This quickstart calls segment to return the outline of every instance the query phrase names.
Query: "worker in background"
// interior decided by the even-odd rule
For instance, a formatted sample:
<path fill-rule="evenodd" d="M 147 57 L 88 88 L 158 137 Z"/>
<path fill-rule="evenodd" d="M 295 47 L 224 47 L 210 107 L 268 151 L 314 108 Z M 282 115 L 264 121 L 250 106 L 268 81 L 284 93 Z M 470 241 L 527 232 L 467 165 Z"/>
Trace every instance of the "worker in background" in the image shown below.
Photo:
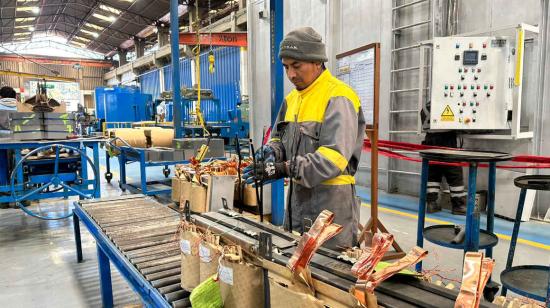
<path fill-rule="evenodd" d="M 16 92 L 13 88 L 8 86 L 5 86 L 0 89 L 0 134 L 9 134 L 10 130 L 10 115 L 12 112 L 16 112 L 17 108 Z"/>
<path fill-rule="evenodd" d="M 427 189 L 427 212 L 430 213 L 441 211 L 441 206 L 437 201 L 442 179 L 444 176 L 450 189 L 451 202 L 452 204 L 452 214 L 459 215 L 464 215 L 466 212 L 466 197 L 467 193 L 464 190 L 463 172 L 462 167 L 440 165 L 434 164 L 429 166 Z M 456 131 L 448 131 L 444 132 L 427 132 L 423 144 L 425 145 L 446 147 L 453 148 L 457 148 L 457 136 Z"/>
<path fill-rule="evenodd" d="M 327 60 L 326 49 L 321 37 L 313 28 L 306 27 L 297 29 L 288 33 L 281 43 L 279 53 L 288 78 L 296 87 L 286 97 L 282 104 L 273 129 L 272 138 L 257 158 L 264 158 L 244 171 L 244 177 L 249 183 L 252 178 L 268 180 L 290 177 L 291 192 L 288 201 L 292 214 L 289 220 L 288 209 L 285 218 L 285 226 L 292 224 L 292 229 L 301 233 L 305 232 L 304 220 L 309 226 L 324 209 L 335 213 L 335 223 L 342 225 L 344 231 L 324 245 L 329 248 L 339 250 L 356 245 L 359 219 L 359 203 L 356 198 L 354 173 L 356 173 L 360 159 L 364 137 L 365 123 L 358 96 L 349 86 L 332 76 L 324 64 Z"/>
<path fill-rule="evenodd" d="M 166 110 L 166 105 L 165 101 L 161 101 L 156 107 L 156 121 L 159 122 L 164 122 L 166 118 L 166 114 L 167 108 Z"/>

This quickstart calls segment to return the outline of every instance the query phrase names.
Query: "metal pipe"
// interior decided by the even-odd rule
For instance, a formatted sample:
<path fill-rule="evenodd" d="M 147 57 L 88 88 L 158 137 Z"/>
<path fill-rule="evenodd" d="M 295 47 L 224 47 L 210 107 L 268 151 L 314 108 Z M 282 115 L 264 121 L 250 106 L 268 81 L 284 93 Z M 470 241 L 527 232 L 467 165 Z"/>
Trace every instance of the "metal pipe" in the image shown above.
<path fill-rule="evenodd" d="M 170 235 L 166 235 L 151 237 L 146 241 L 142 239 L 132 239 L 125 241 L 118 241 L 117 244 L 118 247 L 122 247 L 124 251 L 128 252 L 129 251 L 147 247 L 152 245 L 165 243 L 172 242 L 174 239 L 172 234 L 168 234 Z"/>
<path fill-rule="evenodd" d="M 525 202 L 527 189 L 521 189 L 517 208 L 516 215 L 514 223 L 512 236 L 510 242 L 510 246 L 509 250 L 505 269 L 508 269 L 512 267 L 518 235 L 519 235 L 519 229 L 521 222 L 521 218 L 523 211 L 524 204 Z M 503 285 L 501 293 L 502 296 L 506 296 L 507 290 Z"/>
<path fill-rule="evenodd" d="M 492 234 L 494 230 L 494 220 L 495 202 L 496 180 L 496 162 L 489 162 L 489 181 L 488 185 L 487 206 L 487 232 Z M 492 259 L 492 254 L 493 250 L 492 247 L 486 248 L 486 256 Z"/>
<path fill-rule="evenodd" d="M 179 256 L 181 255 L 181 253 L 178 246 L 178 248 L 166 251 L 158 252 L 155 254 L 141 257 L 133 258 L 129 258 L 132 263 L 138 264 L 151 261 L 156 260 L 164 259 L 168 257 Z"/>
<path fill-rule="evenodd" d="M 475 230 L 476 222 L 475 197 L 476 193 L 477 166 L 477 163 L 470 163 L 469 166 L 468 187 L 467 198 L 466 227 L 466 233 L 464 247 L 464 252 L 473 251 L 477 251 L 478 249 L 476 241 L 478 245 L 479 235 L 479 229 Z M 479 225 L 479 212 L 477 212 L 477 225 Z"/>
<path fill-rule="evenodd" d="M 421 182 L 419 202 L 419 209 L 417 231 L 417 246 L 423 247 L 423 232 L 425 223 L 426 205 L 426 195 L 428 178 L 429 166 L 429 160 L 423 157 L 422 161 Z M 421 273 L 422 269 L 422 262 L 418 262 L 416 266 L 416 271 Z"/>
<path fill-rule="evenodd" d="M 179 2 L 178 0 L 170 0 L 170 25 L 171 37 L 170 41 L 171 45 L 172 78 L 173 108 L 173 121 L 175 136 L 175 138 L 181 138 L 183 135 L 182 127 L 181 106 L 180 80 L 179 59 L 179 14 L 178 10 Z"/>
<path fill-rule="evenodd" d="M 270 17 L 271 19 L 270 36 L 271 72 L 271 127 L 273 127 L 283 100 L 284 88 L 284 74 L 282 64 L 278 59 L 277 55 L 279 46 L 283 39 L 284 21 L 284 1 L 270 0 Z M 284 221 L 285 208 L 284 207 L 284 180 L 280 179 L 271 183 L 271 205 L 272 223 L 276 225 L 282 225 Z"/>
<path fill-rule="evenodd" d="M 173 301 L 182 299 L 186 298 L 191 294 L 187 291 L 183 290 L 179 290 L 171 293 L 165 294 L 164 296 L 168 302 L 172 302 Z"/>
<path fill-rule="evenodd" d="M 178 245 L 176 242 L 172 242 L 170 246 L 160 245 L 156 246 L 152 246 L 148 248 L 150 250 L 143 251 L 137 254 L 131 255 L 133 254 L 124 254 L 130 259 L 138 259 L 147 257 L 151 257 L 151 256 L 163 253 L 167 254 L 179 249 Z"/>
<path fill-rule="evenodd" d="M 119 240 L 124 241 L 126 241 L 132 239 L 136 239 L 153 237 L 165 235 L 172 235 L 172 236 L 176 233 L 176 229 L 172 228 L 168 229 L 163 229 L 159 230 L 152 232 L 154 231 L 147 230 L 147 233 L 138 235 L 136 234 L 128 234 L 124 236 L 109 236 L 116 245 Z"/>
<path fill-rule="evenodd" d="M 127 251 L 123 250 L 123 252 L 126 256 L 130 256 L 135 257 L 146 255 L 147 252 L 151 252 L 151 251 L 167 249 L 174 247 L 178 247 L 178 243 L 174 239 L 168 243 L 154 243 L 154 244 L 144 248 L 138 249 L 131 251 Z"/>
<path fill-rule="evenodd" d="M 172 303 L 172 307 L 176 308 L 185 307 L 191 307 L 191 303 L 189 299 L 190 298 L 185 298 L 187 299 L 182 299 L 174 302 Z"/>
<path fill-rule="evenodd" d="M 153 281 L 151 281 L 151 285 L 155 288 L 158 288 L 170 285 L 181 281 L 181 275 L 176 275 L 174 276 L 165 278 Z"/>
<path fill-rule="evenodd" d="M 181 262 L 182 261 L 178 260 L 170 263 L 164 264 L 162 264 L 157 266 L 153 266 L 148 268 L 142 269 L 139 271 L 144 275 L 146 275 L 154 273 L 171 269 L 179 267 L 181 267 Z"/>
<path fill-rule="evenodd" d="M 162 295 L 170 293 L 180 290 L 181 290 L 181 286 L 180 282 L 175 284 L 164 287 L 158 288 L 158 290 Z M 147 277 L 146 275 L 147 280 L 152 280 L 148 278 Z"/>
<path fill-rule="evenodd" d="M 145 275 L 145 278 L 150 281 L 168 277 L 176 275 L 181 274 L 181 267 L 177 267 L 177 268 L 172 269 L 156 273 L 151 274 L 149 275 Z M 171 290 L 170 292 L 176 291 L 177 289 L 175 290 Z M 163 293 L 170 293 L 168 292 L 160 292 Z M 179 286 L 179 284 L 176 285 Z"/>
<path fill-rule="evenodd" d="M 159 260 L 155 260 L 146 262 L 139 264 L 135 264 L 139 271 L 140 270 L 159 265 L 162 265 L 178 261 L 181 261 L 181 256 L 179 255 L 175 256 Z"/>

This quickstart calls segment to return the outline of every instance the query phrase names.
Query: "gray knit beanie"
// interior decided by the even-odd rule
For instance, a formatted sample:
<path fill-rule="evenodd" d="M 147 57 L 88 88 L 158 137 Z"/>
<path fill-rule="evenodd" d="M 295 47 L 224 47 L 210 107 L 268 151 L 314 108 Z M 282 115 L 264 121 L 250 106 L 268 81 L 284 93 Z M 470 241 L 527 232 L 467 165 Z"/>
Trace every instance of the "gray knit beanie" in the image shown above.
<path fill-rule="evenodd" d="M 302 61 L 320 62 L 324 62 L 328 61 L 325 45 L 322 41 L 322 37 L 311 27 L 303 27 L 294 30 L 288 33 L 281 42 L 279 52 L 279 58 L 289 58 Z"/>

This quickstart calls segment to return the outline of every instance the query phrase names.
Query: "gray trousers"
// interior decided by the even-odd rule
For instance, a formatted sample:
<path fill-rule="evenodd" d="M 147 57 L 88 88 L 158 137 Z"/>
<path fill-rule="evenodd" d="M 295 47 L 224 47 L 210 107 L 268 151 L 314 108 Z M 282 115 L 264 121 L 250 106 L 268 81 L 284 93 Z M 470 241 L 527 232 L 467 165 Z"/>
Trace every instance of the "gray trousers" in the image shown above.
<path fill-rule="evenodd" d="M 343 230 L 337 236 L 326 242 L 323 246 L 330 249 L 337 250 L 343 250 L 357 245 L 357 237 L 360 214 L 360 201 L 356 198 L 355 185 L 319 185 L 312 188 L 308 188 L 295 183 L 291 183 L 294 185 L 291 203 L 292 209 L 292 226 L 293 230 L 302 233 L 306 231 L 306 227 L 311 226 L 319 214 L 325 209 L 335 213 L 334 223 L 343 226 Z M 288 203 L 285 215 L 285 225 L 287 229 L 289 227 L 288 214 Z"/>

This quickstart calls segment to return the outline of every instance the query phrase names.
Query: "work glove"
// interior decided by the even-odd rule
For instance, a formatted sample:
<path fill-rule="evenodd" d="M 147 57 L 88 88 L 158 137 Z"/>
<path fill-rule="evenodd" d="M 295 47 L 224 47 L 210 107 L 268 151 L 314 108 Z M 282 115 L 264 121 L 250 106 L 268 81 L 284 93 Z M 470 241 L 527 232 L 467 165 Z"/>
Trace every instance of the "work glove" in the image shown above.
<path fill-rule="evenodd" d="M 257 162 L 261 161 L 266 162 L 275 162 L 275 158 L 276 158 L 274 149 L 268 145 L 264 145 L 260 150 L 255 153 L 255 159 Z"/>
<path fill-rule="evenodd" d="M 266 184 L 278 179 L 282 178 L 288 175 L 287 167 L 285 162 L 281 162 L 277 163 L 273 162 L 257 162 L 250 165 L 243 169 L 243 179 L 246 184 L 251 184 L 255 181 L 262 181 Z"/>

